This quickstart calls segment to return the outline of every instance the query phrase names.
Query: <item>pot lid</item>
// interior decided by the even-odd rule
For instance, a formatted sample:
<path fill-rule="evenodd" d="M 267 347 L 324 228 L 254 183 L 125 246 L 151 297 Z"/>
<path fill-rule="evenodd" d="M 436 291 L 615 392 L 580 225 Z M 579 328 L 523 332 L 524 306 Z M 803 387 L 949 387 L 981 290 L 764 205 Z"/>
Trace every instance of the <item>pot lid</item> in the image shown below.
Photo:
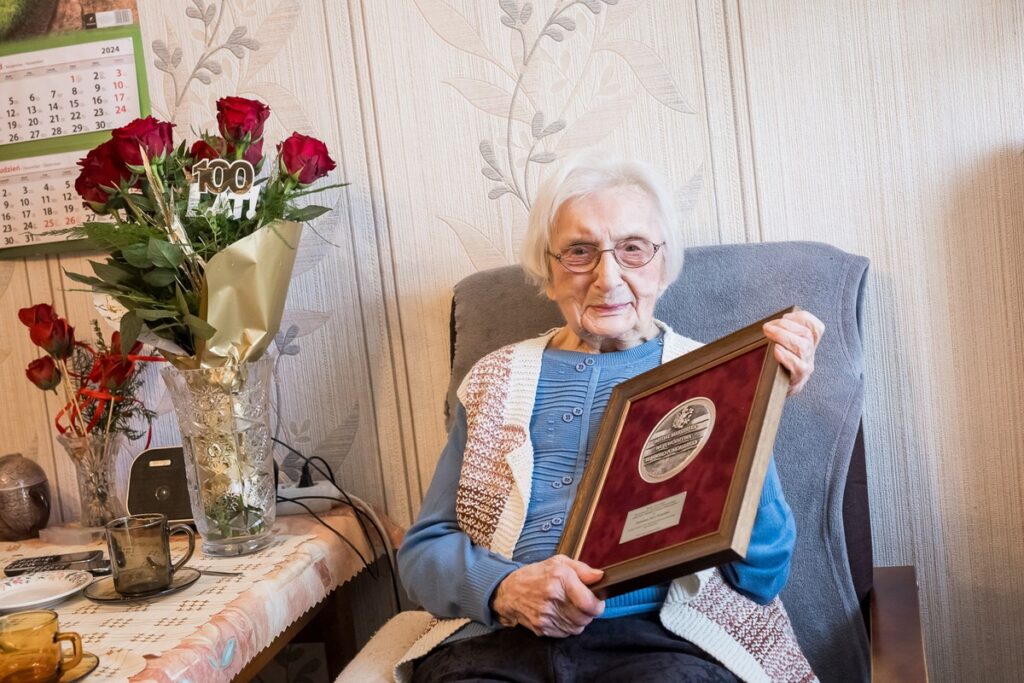
<path fill-rule="evenodd" d="M 44 471 L 38 464 L 19 453 L 0 456 L 0 491 L 24 488 L 46 481 L 46 475 Z"/>

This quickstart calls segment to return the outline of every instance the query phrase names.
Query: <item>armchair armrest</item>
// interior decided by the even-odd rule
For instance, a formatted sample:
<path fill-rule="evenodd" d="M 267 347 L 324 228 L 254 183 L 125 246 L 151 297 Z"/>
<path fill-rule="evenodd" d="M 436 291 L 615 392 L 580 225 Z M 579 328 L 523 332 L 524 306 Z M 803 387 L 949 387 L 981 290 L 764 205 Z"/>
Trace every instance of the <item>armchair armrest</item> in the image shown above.
<path fill-rule="evenodd" d="M 928 680 L 919 609 L 916 575 L 913 565 L 893 567 L 875 567 L 873 573 L 873 586 L 870 598 L 870 620 L 872 679 L 875 683 L 897 682 L 924 682 Z"/>

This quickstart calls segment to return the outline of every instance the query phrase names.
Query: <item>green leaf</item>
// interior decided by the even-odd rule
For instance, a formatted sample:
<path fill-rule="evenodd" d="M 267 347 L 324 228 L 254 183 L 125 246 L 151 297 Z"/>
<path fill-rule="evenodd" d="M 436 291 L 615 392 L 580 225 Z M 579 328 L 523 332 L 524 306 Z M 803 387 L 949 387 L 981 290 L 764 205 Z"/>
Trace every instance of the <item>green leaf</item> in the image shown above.
<path fill-rule="evenodd" d="M 176 280 L 177 270 L 162 268 L 158 268 L 147 272 L 142 277 L 145 282 L 155 287 L 163 287 L 168 285 Z"/>
<path fill-rule="evenodd" d="M 158 320 L 173 317 L 176 315 L 174 311 L 161 310 L 157 309 L 150 309 L 136 308 L 133 313 L 143 320 Z"/>
<path fill-rule="evenodd" d="M 137 339 L 142 329 L 142 321 L 133 311 L 129 311 L 122 316 L 120 323 L 120 342 L 122 355 L 126 355 Z"/>
<path fill-rule="evenodd" d="M 175 288 L 175 296 L 179 309 L 182 314 L 188 315 L 190 312 L 190 308 L 183 292 L 180 286 L 176 285 Z"/>
<path fill-rule="evenodd" d="M 307 206 L 289 211 L 286 217 L 289 220 L 300 222 L 312 220 L 331 210 L 330 208 L 316 205 L 309 205 Z"/>
<path fill-rule="evenodd" d="M 214 336 L 216 329 L 208 323 L 195 315 L 189 314 L 185 314 L 185 322 L 193 333 L 196 336 L 204 340 L 208 340 Z"/>
<path fill-rule="evenodd" d="M 133 244 L 124 247 L 121 251 L 121 255 L 128 264 L 137 268 L 146 269 L 152 268 L 154 265 L 148 254 L 147 244 L 143 243 Z"/>
<path fill-rule="evenodd" d="M 89 262 L 93 270 L 99 278 L 109 283 L 116 284 L 122 284 L 131 279 L 133 274 L 113 264 L 90 261 Z"/>
<path fill-rule="evenodd" d="M 122 292 L 123 288 L 115 284 L 109 283 L 103 280 L 89 276 L 70 272 L 65 270 L 65 276 L 70 280 L 84 284 L 104 292 L 116 294 Z"/>
<path fill-rule="evenodd" d="M 179 247 L 166 241 L 151 237 L 148 243 L 147 256 L 154 265 L 158 267 L 177 268 L 183 262 L 184 257 Z"/>
<path fill-rule="evenodd" d="M 156 209 L 154 202 L 143 195 L 132 194 L 131 197 L 132 203 L 136 205 L 140 209 L 145 212 L 153 213 Z"/>

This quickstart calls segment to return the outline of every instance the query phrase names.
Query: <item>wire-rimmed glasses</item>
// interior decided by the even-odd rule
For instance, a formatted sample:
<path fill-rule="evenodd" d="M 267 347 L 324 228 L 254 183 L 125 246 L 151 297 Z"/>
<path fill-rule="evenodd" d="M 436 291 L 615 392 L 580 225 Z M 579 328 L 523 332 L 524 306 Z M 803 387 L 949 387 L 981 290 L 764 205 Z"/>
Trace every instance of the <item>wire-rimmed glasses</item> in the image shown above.
<path fill-rule="evenodd" d="M 557 253 L 547 252 L 555 259 L 569 272 L 580 274 L 590 272 L 596 268 L 603 254 L 608 252 L 612 253 L 617 263 L 624 268 L 634 269 L 642 267 L 652 261 L 659 249 L 663 247 L 665 243 L 655 244 L 644 238 L 630 238 L 618 241 L 612 249 L 599 249 L 596 245 L 584 243 L 571 245 Z"/>

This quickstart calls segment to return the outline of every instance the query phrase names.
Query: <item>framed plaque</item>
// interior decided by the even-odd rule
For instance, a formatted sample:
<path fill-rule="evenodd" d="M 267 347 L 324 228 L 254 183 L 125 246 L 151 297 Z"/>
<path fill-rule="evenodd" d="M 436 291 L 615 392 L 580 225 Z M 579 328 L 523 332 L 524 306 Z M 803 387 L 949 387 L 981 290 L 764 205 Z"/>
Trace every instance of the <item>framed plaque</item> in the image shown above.
<path fill-rule="evenodd" d="M 762 333 L 762 324 L 797 309 L 791 307 L 618 385 L 612 392 L 595 443 L 557 551 L 605 572 L 601 581 L 590 588 L 603 599 L 745 557 L 789 382 L 787 371 L 774 359 L 774 345 Z"/>

